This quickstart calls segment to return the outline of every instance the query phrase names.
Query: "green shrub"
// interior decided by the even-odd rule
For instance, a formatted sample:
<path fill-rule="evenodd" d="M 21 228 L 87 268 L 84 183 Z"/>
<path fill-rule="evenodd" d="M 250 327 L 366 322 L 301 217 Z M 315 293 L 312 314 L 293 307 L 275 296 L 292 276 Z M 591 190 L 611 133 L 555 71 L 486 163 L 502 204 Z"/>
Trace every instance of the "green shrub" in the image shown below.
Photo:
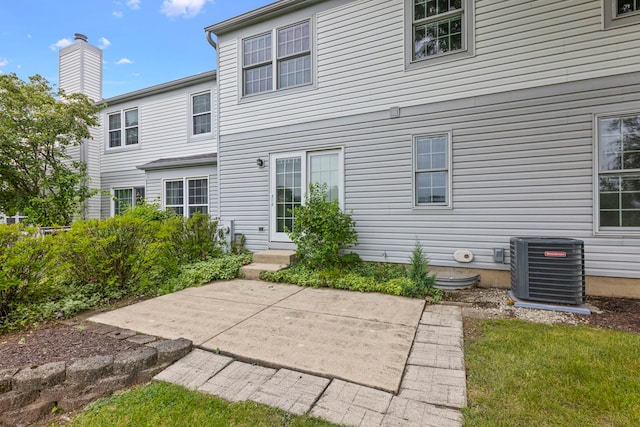
<path fill-rule="evenodd" d="M 410 264 L 407 273 L 411 283 L 406 285 L 403 290 L 403 295 L 410 297 L 416 297 L 423 298 L 430 295 L 437 303 L 441 298 L 441 290 L 434 288 L 437 276 L 429 274 L 429 265 L 427 257 L 425 256 L 420 242 L 416 241 L 410 260 Z"/>
<path fill-rule="evenodd" d="M 413 283 L 409 278 L 405 277 L 396 277 L 380 283 L 378 285 L 378 292 L 396 296 L 403 295 L 405 288 Z"/>
<path fill-rule="evenodd" d="M 184 222 L 183 229 L 178 240 L 181 249 L 183 262 L 191 262 L 204 261 L 221 255 L 222 251 L 220 242 L 217 236 L 217 221 L 212 221 L 209 215 L 205 215 L 197 213 Z"/>
<path fill-rule="evenodd" d="M 162 210 L 160 204 L 146 201 L 141 201 L 134 207 L 130 207 L 123 213 L 128 216 L 144 219 L 148 221 L 166 221 L 173 217 L 176 217 L 175 212 L 168 210 Z"/>
<path fill-rule="evenodd" d="M 32 301 L 38 301 L 54 292 L 45 279 L 47 268 L 50 258 L 51 236 L 41 237 L 36 237 L 36 229 L 18 224 L 14 225 L 0 225 L 0 322 L 17 306 Z"/>
<path fill-rule="evenodd" d="M 315 268 L 323 268 L 341 265 L 343 260 L 339 252 L 357 243 L 357 233 L 355 229 L 355 222 L 350 215 L 342 212 L 337 201 L 327 201 L 327 185 L 311 183 L 305 201 L 305 205 L 295 208 L 293 230 L 287 230 L 288 235 L 297 246 L 297 259 Z M 354 262 L 353 257 L 345 259 L 350 262 Z"/>
<path fill-rule="evenodd" d="M 413 282 L 407 278 L 403 267 L 392 264 L 365 263 L 353 266 L 320 270 L 316 270 L 305 263 L 293 263 L 289 268 L 276 272 L 264 272 L 259 276 L 262 280 L 281 283 L 290 283 L 302 286 L 319 287 L 326 287 L 363 292 L 379 292 L 394 295 L 401 295 L 405 287 Z"/>
<path fill-rule="evenodd" d="M 260 279 L 271 282 L 296 284 L 301 286 L 316 287 L 320 287 L 327 286 L 327 281 L 321 277 L 321 272 L 314 270 L 307 266 L 301 263 L 295 263 L 287 268 L 276 272 L 260 272 Z"/>
<path fill-rule="evenodd" d="M 132 215 L 122 215 L 104 220 L 88 220 L 74 223 L 69 232 L 60 235 L 62 243 L 57 254 L 61 262 L 62 274 L 68 272 L 72 278 L 86 284 L 96 284 L 105 296 L 119 297 L 133 292 L 134 288 L 143 289 L 153 286 L 165 277 L 168 272 L 178 267 L 174 259 L 167 257 L 166 241 L 160 238 L 168 232 L 160 224 Z"/>
<path fill-rule="evenodd" d="M 215 280 L 230 280 L 238 277 L 239 271 L 242 266 L 250 262 L 251 258 L 251 254 L 227 254 L 217 258 L 186 265 L 181 268 L 178 276 L 170 280 L 160 287 L 158 293 L 161 295 L 178 291 L 189 287 L 200 286 Z"/>

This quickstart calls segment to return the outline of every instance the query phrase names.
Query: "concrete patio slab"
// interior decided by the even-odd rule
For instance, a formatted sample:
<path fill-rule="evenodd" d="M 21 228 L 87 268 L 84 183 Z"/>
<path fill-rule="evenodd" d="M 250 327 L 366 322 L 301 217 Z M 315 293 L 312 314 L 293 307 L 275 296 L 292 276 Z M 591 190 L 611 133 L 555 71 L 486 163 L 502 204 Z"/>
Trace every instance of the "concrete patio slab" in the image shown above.
<path fill-rule="evenodd" d="M 145 334 L 173 339 L 181 337 L 191 340 L 195 346 L 215 352 L 219 351 L 238 360 L 256 362 L 272 367 L 287 368 L 310 374 L 341 379 L 370 387 L 398 393 L 417 327 L 423 316 L 424 301 L 378 294 L 367 294 L 337 290 L 303 288 L 296 286 L 244 280 L 234 280 L 188 289 L 94 316 L 91 321 L 129 329 Z M 450 310 L 432 318 L 435 322 L 441 317 L 456 321 L 455 312 Z M 414 358 L 427 358 L 415 353 Z"/>
<path fill-rule="evenodd" d="M 94 322 L 103 323 L 129 329 L 142 333 L 170 339 L 186 338 L 192 341 L 196 346 L 202 343 L 264 309 L 265 305 L 260 305 L 198 297 L 187 293 L 179 292 L 170 295 L 166 295 L 95 316 L 87 320 Z"/>
<path fill-rule="evenodd" d="M 307 288 L 277 303 L 278 307 L 324 314 L 348 317 L 354 317 L 360 319 L 402 325 L 415 326 L 422 313 L 425 304 L 424 300 L 405 298 L 376 293 L 345 292 L 340 290 Z"/>
<path fill-rule="evenodd" d="M 301 292 L 304 289 L 294 285 L 272 283 L 268 283 L 251 280 L 240 280 L 217 282 L 205 286 L 189 288 L 179 292 L 180 294 L 220 300 L 269 306 L 274 304 L 294 294 Z"/>
<path fill-rule="evenodd" d="M 268 365 L 288 367 L 292 369 L 338 378 L 364 385 L 394 392 L 398 390 L 415 331 L 415 327 L 364 320 L 353 317 L 320 314 L 316 312 L 270 307 L 201 345 L 206 349 L 219 349 L 226 353 Z"/>

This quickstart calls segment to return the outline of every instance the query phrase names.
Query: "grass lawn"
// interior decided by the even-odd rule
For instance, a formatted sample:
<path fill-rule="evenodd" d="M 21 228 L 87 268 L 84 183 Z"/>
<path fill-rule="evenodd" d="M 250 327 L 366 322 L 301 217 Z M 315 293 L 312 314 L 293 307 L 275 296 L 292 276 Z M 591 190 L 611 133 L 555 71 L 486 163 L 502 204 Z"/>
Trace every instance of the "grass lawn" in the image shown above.
<path fill-rule="evenodd" d="M 222 399 L 202 393 L 191 391 L 179 386 L 161 382 L 155 382 L 148 385 L 132 389 L 98 401 L 91 405 L 68 425 L 86 427 L 97 426 L 134 426 L 138 427 L 149 426 L 183 427 L 214 426 L 276 426 L 309 427 L 334 426 L 332 424 L 305 416 L 299 417 L 277 409 L 251 402 L 229 403 Z"/>
<path fill-rule="evenodd" d="M 465 341 L 466 362 L 468 381 L 468 407 L 463 410 L 465 426 L 640 426 L 640 335 L 584 327 L 540 325 L 516 320 L 495 320 L 480 323 L 481 335 Z"/>

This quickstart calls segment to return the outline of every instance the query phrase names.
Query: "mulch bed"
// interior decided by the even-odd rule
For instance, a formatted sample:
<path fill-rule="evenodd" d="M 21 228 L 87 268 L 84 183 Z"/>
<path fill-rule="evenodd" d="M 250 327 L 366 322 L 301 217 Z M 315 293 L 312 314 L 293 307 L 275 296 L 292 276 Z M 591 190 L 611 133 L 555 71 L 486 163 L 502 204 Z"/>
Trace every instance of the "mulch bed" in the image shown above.
<path fill-rule="evenodd" d="M 629 332 L 640 333 L 640 300 L 596 297 L 588 297 L 587 302 L 602 311 L 601 313 L 594 313 L 589 317 L 588 324 L 591 326 Z"/>
<path fill-rule="evenodd" d="M 71 326 L 60 322 L 52 322 L 23 331 L 0 335 L 0 370 L 12 368 L 19 368 L 37 366 L 50 362 L 65 361 L 69 363 L 85 357 L 103 355 L 113 355 L 140 347 L 140 345 L 124 340 L 114 338 L 88 330 L 84 325 Z"/>

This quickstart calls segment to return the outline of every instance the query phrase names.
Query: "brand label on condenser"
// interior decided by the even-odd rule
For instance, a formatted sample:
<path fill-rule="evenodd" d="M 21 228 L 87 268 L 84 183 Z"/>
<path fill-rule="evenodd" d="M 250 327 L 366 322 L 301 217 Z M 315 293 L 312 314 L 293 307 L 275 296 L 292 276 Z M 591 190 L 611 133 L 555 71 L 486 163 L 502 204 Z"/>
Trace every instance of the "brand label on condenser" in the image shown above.
<path fill-rule="evenodd" d="M 544 254 L 545 257 L 562 257 L 562 258 L 567 256 L 567 253 L 564 251 L 545 251 Z"/>

